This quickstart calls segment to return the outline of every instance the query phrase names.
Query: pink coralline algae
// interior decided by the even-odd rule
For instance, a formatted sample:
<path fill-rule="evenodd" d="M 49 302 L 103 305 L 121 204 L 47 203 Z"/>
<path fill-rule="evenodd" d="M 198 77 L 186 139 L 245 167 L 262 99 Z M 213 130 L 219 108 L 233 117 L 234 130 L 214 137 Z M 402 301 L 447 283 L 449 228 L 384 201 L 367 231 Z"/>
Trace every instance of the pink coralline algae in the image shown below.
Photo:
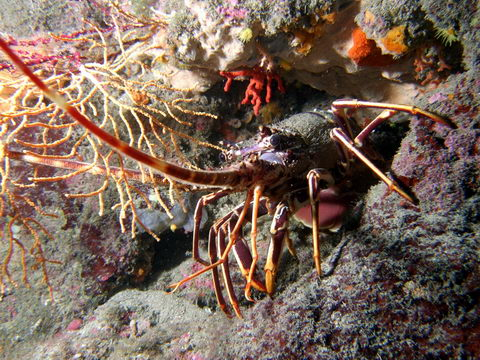
<path fill-rule="evenodd" d="M 245 18 L 248 12 L 246 9 L 237 9 L 230 7 L 218 7 L 217 10 L 218 13 L 228 18 L 239 19 L 241 19 Z"/>
<path fill-rule="evenodd" d="M 82 327 L 83 323 L 83 320 L 78 318 L 74 318 L 69 324 L 66 329 L 69 331 L 74 331 L 78 330 Z"/>
<path fill-rule="evenodd" d="M 11 37 L 6 40 L 8 44 L 13 47 L 17 47 L 16 51 L 25 63 L 30 66 L 34 66 L 44 64 L 54 66 L 57 62 L 62 61 L 69 63 L 74 67 L 78 67 L 81 63 L 81 56 L 79 52 L 73 49 L 56 54 L 51 54 L 47 55 L 37 51 L 39 45 L 45 45 L 58 40 L 52 37 L 41 37 L 29 40 L 17 40 Z M 12 70 L 14 66 L 9 63 L 4 62 L 0 62 L 0 70 L 8 69 Z M 74 35 L 70 35 L 67 39 L 71 39 Z"/>
<path fill-rule="evenodd" d="M 239 9 L 235 7 L 239 4 L 237 0 L 230 0 L 226 2 L 231 6 L 218 6 L 216 10 L 220 14 L 226 17 L 226 18 L 237 19 L 244 19 L 247 15 L 249 10 L 241 8 Z"/>
<path fill-rule="evenodd" d="M 274 79 L 277 83 L 277 88 L 279 92 L 284 93 L 286 91 L 280 76 L 275 72 L 266 70 L 259 66 L 256 66 L 251 69 L 240 70 L 228 72 L 229 71 L 221 71 L 220 75 L 227 78 L 224 88 L 225 93 L 229 91 L 233 80 L 239 77 L 244 77 L 251 78 L 245 92 L 245 96 L 241 103 L 242 104 L 247 104 L 249 103 L 253 105 L 254 114 L 258 116 L 260 107 L 262 103 L 262 92 L 265 86 L 266 81 L 266 86 L 265 103 L 269 103 L 271 101 L 272 89 L 272 82 Z"/>
<path fill-rule="evenodd" d="M 96 28 L 90 29 L 84 29 L 70 33 L 57 35 L 51 34 L 30 39 L 17 39 L 11 36 L 7 37 L 6 41 L 9 46 L 15 48 L 16 52 L 27 65 L 32 66 L 42 65 L 44 66 L 48 65 L 54 67 L 58 62 L 62 61 L 68 65 L 68 70 L 74 72 L 78 71 L 79 66 L 82 65 L 82 59 L 87 55 L 83 53 L 84 50 L 76 47 L 82 42 L 82 38 L 87 35 L 95 34 L 99 32 L 104 34 L 111 33 L 116 29 L 115 25 L 100 29 Z M 57 49 L 55 53 L 44 54 L 42 51 L 48 49 L 41 46 L 47 47 L 50 44 L 56 44 Z M 0 61 L 0 70 L 12 70 L 13 66 L 9 63 Z M 132 29 L 134 25 L 128 24 L 120 26 L 119 30 L 124 31 Z M 74 43 L 78 40 L 78 44 Z M 64 49 L 58 51 L 62 47 Z"/>

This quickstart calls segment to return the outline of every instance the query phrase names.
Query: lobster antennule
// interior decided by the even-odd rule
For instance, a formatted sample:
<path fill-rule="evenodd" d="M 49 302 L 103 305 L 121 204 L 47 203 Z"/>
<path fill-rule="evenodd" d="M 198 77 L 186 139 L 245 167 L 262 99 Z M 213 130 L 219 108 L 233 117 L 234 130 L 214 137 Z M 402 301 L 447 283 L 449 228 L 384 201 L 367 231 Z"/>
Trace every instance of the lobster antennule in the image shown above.
<path fill-rule="evenodd" d="M 15 53 L 9 46 L 6 41 L 0 38 L 0 47 L 7 55 L 19 70 L 33 82 L 48 98 L 69 115 L 101 140 L 105 142 L 118 151 L 147 166 L 151 167 L 164 175 L 177 181 L 183 183 L 216 187 L 231 187 L 237 185 L 241 178 L 238 170 L 209 171 L 188 169 L 158 158 L 149 155 L 127 144 L 99 127 L 75 108 L 69 105 L 65 99 L 54 90 L 49 88 L 41 79 L 32 72 L 29 68 Z"/>

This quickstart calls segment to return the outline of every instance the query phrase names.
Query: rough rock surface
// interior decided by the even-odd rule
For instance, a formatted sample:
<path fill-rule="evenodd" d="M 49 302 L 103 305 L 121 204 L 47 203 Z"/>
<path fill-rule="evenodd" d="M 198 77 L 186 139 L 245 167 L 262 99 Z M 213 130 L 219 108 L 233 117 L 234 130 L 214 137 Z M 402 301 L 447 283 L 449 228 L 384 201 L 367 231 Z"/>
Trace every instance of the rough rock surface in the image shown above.
<path fill-rule="evenodd" d="M 50 276 L 55 289 L 55 303 L 49 303 L 47 291 L 41 287 L 41 276 L 35 274 L 31 280 L 32 288 L 11 288 L 0 304 L 0 357 L 42 359 L 374 359 L 382 358 L 421 359 L 480 358 L 480 152 L 479 11 L 470 0 L 439 8 L 436 1 L 409 1 L 398 12 L 386 1 L 369 0 L 356 3 L 344 36 L 357 25 L 379 45 L 393 27 L 405 25 L 403 45 L 412 48 L 399 61 L 411 67 L 395 80 L 416 89 L 407 94 L 414 105 L 433 111 L 451 120 L 457 127 L 452 129 L 415 117 L 393 160 L 391 171 L 412 190 L 418 200 L 417 205 L 409 204 L 380 184 L 373 185 L 358 201 L 353 212 L 354 220 L 338 233 L 327 237 L 323 247 L 325 276 L 318 278 L 313 267 L 309 230 L 292 223 L 292 237 L 298 248 L 297 260 L 286 253 L 274 298 L 260 297 L 254 305 L 242 300 L 243 319 L 227 319 L 221 311 L 211 311 L 216 307 L 209 278 L 198 278 L 173 295 L 164 294 L 167 285 L 198 269 L 189 257 L 189 236 L 164 234 L 158 247 L 146 235 L 131 241 L 128 234 L 119 234 L 116 214 L 96 218 L 95 202 L 65 203 L 59 194 L 67 189 L 54 185 L 44 190 L 53 205 L 61 203 L 64 214 L 60 220 L 46 225 L 63 242 L 50 244 L 45 248 L 65 265 L 52 266 Z M 250 26 L 255 32 L 286 43 L 285 34 L 281 29 L 312 9 L 302 2 L 278 1 L 273 9 L 258 1 L 245 1 L 245 18 L 239 1 L 199 1 L 194 4 L 232 19 L 233 25 Z M 356 70 L 351 78 L 344 62 L 341 72 L 343 81 L 334 84 L 329 66 L 301 76 L 302 65 L 294 65 L 294 77 L 323 90 L 330 88 L 334 94 L 358 96 L 357 85 L 373 86 L 360 94 L 381 90 L 384 80 L 370 84 L 366 73 L 392 73 L 394 68 L 353 66 L 351 59 L 337 57 Z M 442 29 L 452 36 L 452 43 L 437 53 L 438 43 L 428 49 L 419 70 L 413 71 L 413 57 L 422 36 L 433 41 L 436 29 Z M 234 198 L 210 209 L 211 218 L 215 218 L 240 202 L 242 198 Z M 136 276 L 135 268 L 151 266 L 157 270 L 147 281 Z M 193 57 L 190 65 L 204 64 L 210 73 L 225 68 Z M 452 70 L 438 69 L 446 54 L 441 51 L 453 53 Z M 287 55 L 306 62 L 315 60 L 319 49 L 314 46 L 309 56 Z M 237 59 L 228 66 L 254 66 L 258 57 L 253 60 Z M 282 23 L 275 15 L 291 7 L 296 10 Z M 172 11 L 164 2 L 145 2 L 157 10 Z M 235 278 L 238 295 L 242 292 L 242 282 Z M 251 56 L 255 50 L 251 43 L 245 47 Z M 295 85 L 289 84 L 288 92 L 295 93 Z M 186 54 L 193 49 L 187 43 L 184 50 Z M 230 25 L 217 31 L 230 31 Z M 179 56 L 178 61 L 185 62 L 186 56 Z M 218 81 L 219 77 L 212 75 L 210 81 Z M 273 54 L 281 59 L 284 52 Z M 223 44 L 221 35 L 216 46 Z M 171 31 L 183 32 L 174 26 Z"/>

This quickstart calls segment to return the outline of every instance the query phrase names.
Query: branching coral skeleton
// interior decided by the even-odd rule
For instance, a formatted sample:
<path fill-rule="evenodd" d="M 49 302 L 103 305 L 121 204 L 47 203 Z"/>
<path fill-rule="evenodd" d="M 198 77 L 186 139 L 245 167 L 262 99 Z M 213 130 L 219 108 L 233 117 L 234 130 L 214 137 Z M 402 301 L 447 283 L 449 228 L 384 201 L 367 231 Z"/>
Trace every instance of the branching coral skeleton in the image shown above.
<path fill-rule="evenodd" d="M 133 161 L 126 159 L 104 146 L 85 129 L 65 115 L 58 106 L 51 102 L 25 77 L 12 70 L 12 66 L 2 62 L 0 77 L 0 234 L 3 238 L 0 248 L 3 254 L 0 270 L 0 294 L 6 294 L 8 283 L 16 287 L 19 283 L 10 269 L 14 256 L 18 256 L 22 264 L 23 273 L 21 281 L 28 286 L 28 268 L 32 266 L 41 268 L 44 281 L 53 299 L 53 288 L 49 281 L 47 264 L 59 262 L 44 255 L 43 240 L 54 237 L 42 223 L 42 218 L 58 216 L 43 210 L 45 203 L 31 195 L 30 190 L 39 188 L 43 183 L 65 181 L 90 174 L 102 176 L 104 180 L 98 188 L 84 193 L 65 193 L 66 198 L 80 198 L 97 197 L 100 215 L 105 211 L 104 191 L 113 184 L 118 193 L 118 202 L 111 207 L 119 213 L 119 223 L 123 232 L 130 231 L 133 238 L 136 233 L 137 224 L 158 240 L 158 236 L 144 225 L 137 214 L 138 203 L 150 209 L 154 206 L 143 188 L 134 185 L 133 180 L 147 185 L 164 211 L 171 217 L 170 206 L 182 199 L 178 191 L 181 186 Z M 86 28 L 73 34 L 55 35 L 31 40 L 19 41 L 10 38 L 7 42 L 11 47 L 21 46 L 20 55 L 45 82 L 50 87 L 67 99 L 68 104 L 100 121 L 99 126 L 111 132 L 117 137 L 153 156 L 175 156 L 185 167 L 196 168 L 182 152 L 182 142 L 222 150 L 217 146 L 198 140 L 191 135 L 192 121 L 199 117 L 217 118 L 210 113 L 191 110 L 190 105 L 195 99 L 186 97 L 192 89 L 178 89 L 167 86 L 150 77 L 151 70 L 149 61 L 159 47 L 150 41 L 154 35 L 164 30 L 166 24 L 160 19 L 140 19 L 124 11 L 114 4 L 111 10 L 112 25 L 103 29 L 86 22 Z M 40 45 L 50 41 L 63 42 L 82 64 L 72 67 L 70 57 L 52 56 L 34 62 L 27 59 L 41 59 L 27 45 Z M 159 185 L 169 188 L 166 199 L 158 189 Z M 46 173 L 45 167 L 53 169 Z M 147 56 L 151 49 L 153 55 Z"/>

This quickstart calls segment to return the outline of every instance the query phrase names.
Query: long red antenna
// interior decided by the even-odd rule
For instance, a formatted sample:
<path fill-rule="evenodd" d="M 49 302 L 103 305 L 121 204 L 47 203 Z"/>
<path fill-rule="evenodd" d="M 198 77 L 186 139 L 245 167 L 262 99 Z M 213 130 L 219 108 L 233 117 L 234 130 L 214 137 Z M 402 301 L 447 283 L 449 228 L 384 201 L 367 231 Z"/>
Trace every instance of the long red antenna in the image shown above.
<path fill-rule="evenodd" d="M 40 78 L 33 73 L 30 69 L 10 47 L 4 39 L 0 38 L 0 47 L 7 55 L 19 70 L 33 82 L 47 97 L 79 123 L 102 141 L 107 143 L 113 148 L 139 162 L 146 165 L 179 182 L 200 185 L 229 188 L 238 184 L 241 180 L 238 170 L 208 171 L 187 169 L 177 165 L 149 155 L 127 144 L 99 127 L 75 108 L 69 105 L 65 99 L 54 90 L 49 88 Z"/>

